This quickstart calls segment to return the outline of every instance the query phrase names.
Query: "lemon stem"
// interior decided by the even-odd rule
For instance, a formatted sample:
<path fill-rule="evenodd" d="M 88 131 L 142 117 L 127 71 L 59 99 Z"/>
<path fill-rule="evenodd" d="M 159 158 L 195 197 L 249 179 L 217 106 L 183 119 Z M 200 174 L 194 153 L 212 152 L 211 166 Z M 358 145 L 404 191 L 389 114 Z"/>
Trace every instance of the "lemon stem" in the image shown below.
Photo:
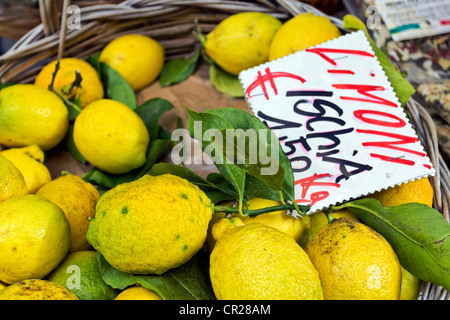
<path fill-rule="evenodd" d="M 235 213 L 241 213 L 246 216 L 251 216 L 253 217 L 261 214 L 268 213 L 281 210 L 295 210 L 301 214 L 309 210 L 310 206 L 298 206 L 297 204 L 293 205 L 294 204 L 285 203 L 285 204 L 274 206 L 258 209 L 250 210 L 246 209 L 242 209 L 224 206 L 214 206 L 214 212 Z M 297 211 L 296 206 L 298 209 Z"/>
<path fill-rule="evenodd" d="M 69 100 L 54 89 L 54 83 L 56 76 L 57 73 L 60 68 L 59 60 L 58 60 L 55 66 L 55 70 L 52 75 L 51 83 L 49 84 L 48 89 L 57 95 L 66 105 L 67 106 L 72 108 L 78 112 L 79 114 L 82 110 L 82 108 Z M 76 79 L 72 86 L 81 83 L 81 75 L 80 75 L 76 73 Z"/>
<path fill-rule="evenodd" d="M 324 212 L 328 220 L 328 223 L 331 223 L 335 221 L 337 219 L 333 217 L 330 210 L 325 209 Z"/>

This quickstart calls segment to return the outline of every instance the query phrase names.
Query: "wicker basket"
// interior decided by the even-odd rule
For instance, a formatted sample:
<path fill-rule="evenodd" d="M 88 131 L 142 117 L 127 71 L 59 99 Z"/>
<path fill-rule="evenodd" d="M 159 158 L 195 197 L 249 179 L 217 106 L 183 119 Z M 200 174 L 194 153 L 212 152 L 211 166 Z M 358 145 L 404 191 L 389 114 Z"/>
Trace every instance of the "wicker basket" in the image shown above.
<path fill-rule="evenodd" d="M 153 37 L 162 43 L 166 50 L 167 59 L 188 56 L 200 45 L 198 39 L 194 34 L 196 19 L 205 34 L 213 30 L 216 25 L 227 16 L 240 12 L 251 11 L 265 12 L 285 21 L 291 17 L 303 12 L 313 12 L 321 16 L 326 14 L 305 2 L 290 0 L 265 0 L 249 1 L 227 0 L 218 1 L 206 0 L 133 0 L 96 4 L 80 7 L 81 28 L 67 28 L 67 8 L 70 4 L 68 0 L 60 1 L 61 11 L 58 17 L 60 24 L 55 26 L 55 15 L 48 16 L 55 11 L 42 9 L 54 7 L 52 1 L 40 0 L 41 23 L 33 28 L 24 35 L 5 53 L 0 58 L 0 82 L 22 83 L 32 81 L 43 64 L 51 60 L 67 56 L 75 56 L 83 59 L 96 52 L 115 37 L 129 33 L 140 33 Z M 449 201 L 450 197 L 450 173 L 439 152 L 436 129 L 432 119 L 425 108 L 411 98 L 406 108 L 411 117 L 413 125 L 436 171 L 436 175 L 431 180 L 434 190 L 434 208 L 441 212 L 446 220 L 450 221 Z M 450 299 L 449 293 L 441 287 L 430 283 L 424 283 L 419 298 L 423 300 L 435 300 Z M 332 16 L 326 16 L 337 26 L 342 29 L 342 21 Z"/>

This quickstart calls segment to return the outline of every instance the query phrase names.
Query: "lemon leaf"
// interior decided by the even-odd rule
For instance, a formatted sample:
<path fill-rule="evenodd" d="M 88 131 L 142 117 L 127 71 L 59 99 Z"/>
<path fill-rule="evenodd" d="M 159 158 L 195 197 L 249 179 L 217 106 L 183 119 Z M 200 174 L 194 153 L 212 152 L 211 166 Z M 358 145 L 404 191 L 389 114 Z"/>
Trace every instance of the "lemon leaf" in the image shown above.
<path fill-rule="evenodd" d="M 253 129 L 258 133 L 258 137 L 267 147 L 267 154 L 271 159 L 265 159 L 270 165 L 277 164 L 276 173 L 269 176 L 261 174 L 261 168 L 256 167 L 246 172 L 250 173 L 246 178 L 245 195 L 249 197 L 260 197 L 273 200 L 280 200 L 280 196 L 279 192 L 282 191 L 289 200 L 295 201 L 294 186 L 295 185 L 291 162 L 285 153 L 278 139 L 270 129 L 258 118 L 242 110 L 231 108 L 221 108 L 205 111 L 208 113 L 214 114 L 228 120 L 235 129 L 241 129 L 246 130 Z M 268 165 L 261 165 L 256 158 L 252 160 L 262 167 Z M 272 148 L 278 151 L 278 154 L 272 154 Z M 259 154 L 260 157 L 264 155 Z"/>
<path fill-rule="evenodd" d="M 168 271 L 161 275 L 135 275 L 120 271 L 111 266 L 101 254 L 97 251 L 97 259 L 103 279 L 111 288 L 122 290 L 130 286 L 137 284 L 154 291 L 164 300 L 215 300 L 214 296 L 203 273 L 202 273 L 197 256 L 195 256 L 186 263 L 174 269 Z"/>
<path fill-rule="evenodd" d="M 186 58 L 181 58 L 173 59 L 169 61 L 164 65 L 159 78 L 160 87 L 164 87 L 183 82 L 185 80 L 195 71 L 200 54 L 200 50 L 198 48 L 190 57 Z"/>
<path fill-rule="evenodd" d="M 187 128 L 191 136 L 195 139 L 199 140 L 202 146 L 202 150 L 212 158 L 217 169 L 234 188 L 238 194 L 238 198 L 241 208 L 244 194 L 246 170 L 245 170 L 233 162 L 233 159 L 227 159 L 227 155 L 226 134 L 226 130 L 234 129 L 232 125 L 227 121 L 215 115 L 204 112 L 202 113 L 198 113 L 194 111 L 188 110 L 189 115 Z"/>
<path fill-rule="evenodd" d="M 81 154 L 75 144 L 73 138 L 73 129 L 74 125 L 73 123 L 69 123 L 69 125 L 66 136 L 64 140 L 65 145 L 68 150 L 74 158 L 76 160 L 84 164 L 87 163 L 85 159 Z"/>
<path fill-rule="evenodd" d="M 225 71 L 214 63 L 211 63 L 209 70 L 210 80 L 211 82 L 217 90 L 232 97 L 244 97 L 244 92 L 242 88 L 241 84 L 237 76 L 231 74 Z"/>
<path fill-rule="evenodd" d="M 134 91 L 124 78 L 117 72 L 112 68 L 105 63 L 99 62 L 100 73 L 100 77 L 103 84 L 105 88 L 105 93 L 107 98 L 123 103 L 129 107 L 134 110 L 136 107 L 136 97 Z"/>
<path fill-rule="evenodd" d="M 450 290 L 450 225 L 438 211 L 424 204 L 414 203 L 409 203 L 391 207 L 382 207 L 377 199 L 367 198 L 348 202 L 333 209 L 348 208 L 366 224 L 384 237 L 390 243 L 397 255 L 401 266 L 420 279 L 442 286 L 448 291 Z"/>
<path fill-rule="evenodd" d="M 137 107 L 135 111 L 141 118 L 144 122 L 146 126 L 150 136 L 150 140 L 157 139 L 160 128 L 159 124 L 159 120 L 162 114 L 174 108 L 172 104 L 168 100 L 160 98 L 153 98 L 146 101 Z"/>

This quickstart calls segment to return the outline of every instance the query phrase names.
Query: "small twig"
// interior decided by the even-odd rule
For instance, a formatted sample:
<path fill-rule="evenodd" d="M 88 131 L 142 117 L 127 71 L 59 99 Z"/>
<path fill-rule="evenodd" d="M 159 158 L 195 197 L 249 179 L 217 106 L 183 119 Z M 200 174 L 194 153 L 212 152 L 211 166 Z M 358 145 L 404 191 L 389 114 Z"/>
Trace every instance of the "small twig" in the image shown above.
<path fill-rule="evenodd" d="M 242 209 L 242 214 L 246 216 L 251 216 L 253 217 L 261 214 L 268 213 L 281 210 L 296 210 L 301 215 L 302 215 L 309 210 L 309 206 L 301 206 L 301 210 L 297 204 L 294 205 L 287 203 L 275 206 L 252 210 Z M 236 213 L 240 213 L 240 209 L 238 208 L 223 206 L 214 206 L 214 212 Z"/>

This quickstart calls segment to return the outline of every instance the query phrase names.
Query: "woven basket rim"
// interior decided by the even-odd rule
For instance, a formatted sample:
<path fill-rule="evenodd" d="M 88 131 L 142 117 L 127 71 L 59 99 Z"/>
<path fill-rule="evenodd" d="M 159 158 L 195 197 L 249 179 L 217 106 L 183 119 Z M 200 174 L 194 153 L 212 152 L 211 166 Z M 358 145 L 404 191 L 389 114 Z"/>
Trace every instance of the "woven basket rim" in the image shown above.
<path fill-rule="evenodd" d="M 283 20 L 304 12 L 310 12 L 327 17 L 341 30 L 343 25 L 342 20 L 326 14 L 306 3 L 293 0 L 276 0 L 276 3 L 265 0 L 252 1 L 238 0 L 217 1 L 209 0 L 128 0 L 113 4 L 94 5 L 81 8 L 82 29 L 67 30 L 63 14 L 60 31 L 47 34 L 49 27 L 44 23 L 53 19 L 44 15 L 51 13 L 41 9 L 42 23 L 36 26 L 16 41 L 12 47 L 0 57 L 0 82 L 15 82 L 22 83 L 32 80 L 46 61 L 68 55 L 83 58 L 98 51 L 105 44 L 118 35 L 138 31 L 161 40 L 161 42 L 167 49 L 169 58 L 181 57 L 192 53 L 198 43 L 192 33 L 195 27 L 193 17 L 202 17 L 199 21 L 202 32 L 206 33 L 212 30 L 217 23 L 226 16 L 242 11 L 258 11 L 271 14 Z M 432 118 L 421 104 L 411 98 L 406 106 L 418 135 L 436 171 L 436 175 L 430 178 L 435 192 L 434 207 L 443 214 L 444 218 L 450 222 L 450 174 L 448 168 L 439 152 L 436 129 Z M 434 300 L 450 299 L 450 294 L 441 287 L 430 283 L 424 283 L 418 298 Z M 164 40 L 164 36 L 171 36 L 178 31 L 191 36 L 186 38 Z M 159 23 L 163 20 L 167 23 L 161 28 L 149 23 L 150 19 Z M 132 29 L 134 24 L 140 29 Z M 186 20 L 183 15 L 189 16 Z M 128 28 L 123 27 L 128 23 Z M 40 3 L 48 2 L 44 0 Z"/>

